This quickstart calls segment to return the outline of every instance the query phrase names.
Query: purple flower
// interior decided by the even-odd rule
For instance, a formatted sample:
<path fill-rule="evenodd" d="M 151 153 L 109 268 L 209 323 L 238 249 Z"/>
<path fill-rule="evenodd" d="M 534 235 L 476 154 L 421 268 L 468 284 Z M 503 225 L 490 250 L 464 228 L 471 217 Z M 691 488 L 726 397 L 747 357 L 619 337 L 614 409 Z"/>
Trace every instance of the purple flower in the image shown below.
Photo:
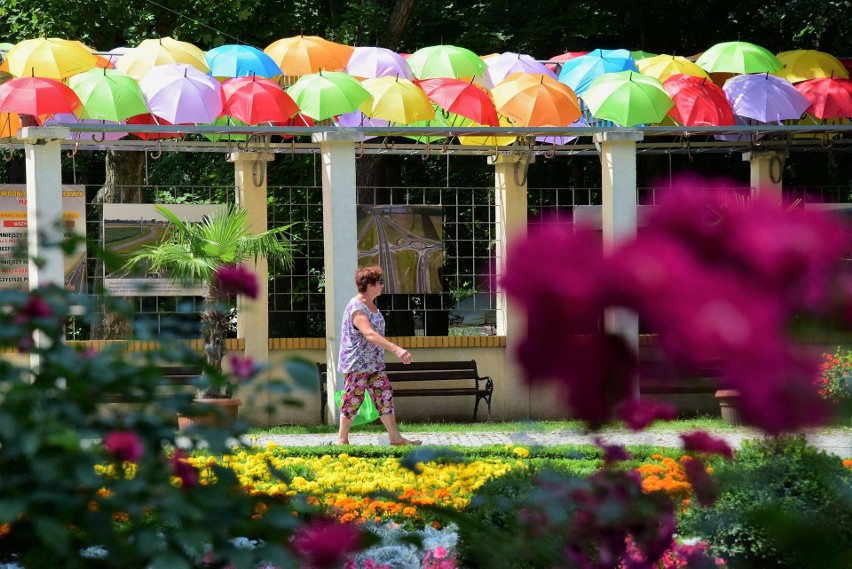
<path fill-rule="evenodd" d="M 606 465 L 621 461 L 626 461 L 631 459 L 631 454 L 621 445 L 612 445 L 606 444 L 600 437 L 596 437 L 594 443 L 604 451 L 603 460 Z"/>
<path fill-rule="evenodd" d="M 339 566 L 344 557 L 351 553 L 358 551 L 363 541 L 363 537 L 360 530 L 356 526 L 349 524 L 343 524 L 327 518 L 313 520 L 296 532 L 292 543 L 302 558 L 309 562 L 310 566 L 321 569 Z"/>
<path fill-rule="evenodd" d="M 136 433 L 129 431 L 113 431 L 106 435 L 104 439 L 104 448 L 120 462 L 126 462 L 137 463 L 142 456 L 144 450 L 143 446 Z"/>
<path fill-rule="evenodd" d="M 255 274 L 243 266 L 226 265 L 219 268 L 216 272 L 214 278 L 217 283 L 217 287 L 224 295 L 244 295 L 252 299 L 257 299 L 259 292 L 259 286 L 257 278 Z"/>
<path fill-rule="evenodd" d="M 702 461 L 696 458 L 682 461 L 684 470 L 699 502 L 702 506 L 709 507 L 713 505 L 719 497 L 720 491 L 719 487 L 708 473 Z"/>
<path fill-rule="evenodd" d="M 617 411 L 618 418 L 625 422 L 628 428 L 635 431 L 643 430 L 657 420 L 670 421 L 675 419 L 676 415 L 676 409 L 670 404 L 663 402 L 646 399 L 631 399 L 621 404 Z"/>
<path fill-rule="evenodd" d="M 238 378 L 242 380 L 250 379 L 256 373 L 256 369 L 252 357 L 242 357 L 236 354 L 232 354 L 229 359 L 230 367 L 231 372 Z"/>
<path fill-rule="evenodd" d="M 703 431 L 695 431 L 691 433 L 682 433 L 680 436 L 684 443 L 684 449 L 688 451 L 698 452 L 710 454 L 719 454 L 729 459 L 733 459 L 733 451 L 726 441 L 720 438 L 716 438 Z"/>

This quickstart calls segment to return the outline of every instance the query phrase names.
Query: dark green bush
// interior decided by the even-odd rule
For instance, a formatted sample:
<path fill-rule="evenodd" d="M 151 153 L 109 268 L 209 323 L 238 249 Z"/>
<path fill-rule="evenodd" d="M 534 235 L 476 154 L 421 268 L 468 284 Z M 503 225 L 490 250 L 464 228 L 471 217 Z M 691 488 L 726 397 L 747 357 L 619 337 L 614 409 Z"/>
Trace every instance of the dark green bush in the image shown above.
<path fill-rule="evenodd" d="M 706 508 L 693 504 L 680 520 L 679 530 L 682 536 L 700 535 L 709 541 L 714 553 L 727 559 L 732 569 L 816 568 L 833 569 L 852 566 L 852 472 L 844 468 L 840 459 L 808 446 L 802 437 L 773 439 L 745 445 L 732 462 L 719 464 L 715 474 L 723 490 L 720 498 L 713 507 Z"/>

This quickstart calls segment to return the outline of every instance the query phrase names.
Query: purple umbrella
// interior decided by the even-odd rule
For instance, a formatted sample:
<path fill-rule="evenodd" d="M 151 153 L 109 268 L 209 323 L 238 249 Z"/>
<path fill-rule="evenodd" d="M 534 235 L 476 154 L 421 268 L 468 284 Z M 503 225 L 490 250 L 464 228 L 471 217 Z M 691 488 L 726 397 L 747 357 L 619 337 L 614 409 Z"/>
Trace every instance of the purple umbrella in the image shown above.
<path fill-rule="evenodd" d="M 357 110 L 353 112 L 339 115 L 336 121 L 339 127 L 386 127 L 389 125 L 389 121 L 381 119 L 366 117 L 361 111 Z M 365 136 L 365 139 L 376 138 L 375 134 L 374 136 Z"/>
<path fill-rule="evenodd" d="M 509 74 L 515 72 L 522 72 L 536 74 L 544 74 L 556 79 L 556 74 L 549 68 L 528 55 L 510 52 L 506 52 L 486 58 L 485 61 L 487 65 L 485 75 L 490 80 L 492 85 L 497 85 Z"/>
<path fill-rule="evenodd" d="M 53 126 L 59 124 L 80 124 L 103 125 L 113 125 L 124 124 L 111 121 L 92 119 L 78 119 L 75 115 L 68 113 L 58 113 L 44 120 L 41 126 Z M 81 140 L 93 140 L 99 142 L 106 140 L 117 140 L 127 135 L 127 132 L 72 132 L 69 137 L 70 140 L 78 141 Z"/>
<path fill-rule="evenodd" d="M 168 64 L 153 67 L 140 81 L 140 86 L 146 98 L 151 113 L 175 124 L 213 123 L 222 111 L 221 87 L 217 80 L 187 64 Z"/>
<path fill-rule="evenodd" d="M 732 133 L 730 134 L 715 134 L 714 139 L 721 141 L 729 141 L 733 142 L 742 141 L 750 141 L 753 136 L 755 140 L 763 138 L 764 134 L 758 134 L 755 137 L 755 133 Z M 765 123 L 757 120 L 745 118 L 735 114 L 734 117 L 734 126 L 757 126 Z"/>
<path fill-rule="evenodd" d="M 535 138 L 535 141 L 546 144 L 561 145 L 566 145 L 576 140 L 579 136 L 540 136 Z M 588 125 L 585 118 L 581 117 L 569 125 L 569 127 L 587 127 Z"/>
<path fill-rule="evenodd" d="M 397 76 L 410 80 L 414 80 L 414 75 L 405 59 L 397 53 L 389 49 L 377 47 L 356 47 L 351 56 L 345 69 L 349 74 L 361 79 L 374 78 L 384 76 Z"/>
<path fill-rule="evenodd" d="M 766 123 L 779 123 L 783 120 L 792 119 L 799 119 L 811 103 L 786 79 L 766 74 L 739 75 L 731 78 L 723 86 L 727 99 L 730 104 L 734 114 Z"/>

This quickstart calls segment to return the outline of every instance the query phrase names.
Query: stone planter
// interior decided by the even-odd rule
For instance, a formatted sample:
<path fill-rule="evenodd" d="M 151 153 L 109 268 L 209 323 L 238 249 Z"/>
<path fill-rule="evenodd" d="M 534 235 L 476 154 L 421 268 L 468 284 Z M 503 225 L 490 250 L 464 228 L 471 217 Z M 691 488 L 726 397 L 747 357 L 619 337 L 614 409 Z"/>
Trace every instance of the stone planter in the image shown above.
<path fill-rule="evenodd" d="M 742 423 L 738 407 L 740 395 L 739 391 L 735 390 L 716 390 L 715 397 L 719 402 L 722 418 L 725 423 L 731 425 L 741 425 Z"/>
<path fill-rule="evenodd" d="M 192 405 L 199 404 L 197 413 L 193 412 L 186 414 L 178 413 L 178 430 L 182 432 L 196 426 L 229 430 L 233 430 L 241 400 L 232 398 L 216 398 L 212 399 L 195 399 Z M 201 405 L 215 407 L 215 409 L 201 409 Z"/>

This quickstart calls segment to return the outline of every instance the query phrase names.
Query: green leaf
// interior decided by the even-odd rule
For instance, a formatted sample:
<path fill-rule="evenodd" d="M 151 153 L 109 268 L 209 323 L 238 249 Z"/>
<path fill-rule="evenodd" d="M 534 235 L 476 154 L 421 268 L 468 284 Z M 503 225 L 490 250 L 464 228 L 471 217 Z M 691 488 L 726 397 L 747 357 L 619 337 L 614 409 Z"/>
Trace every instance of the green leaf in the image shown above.
<path fill-rule="evenodd" d="M 176 554 L 168 552 L 156 556 L 152 561 L 149 567 L 153 569 L 189 569 L 192 567 L 187 560 L 180 557 Z"/>
<path fill-rule="evenodd" d="M 10 523 L 16 520 L 16 518 L 25 510 L 25 503 L 21 500 L 13 498 L 7 499 L 0 499 L 0 523 Z"/>
<path fill-rule="evenodd" d="M 42 516 L 34 516 L 32 521 L 35 531 L 43 544 L 50 544 L 51 548 L 59 552 L 66 553 L 70 553 L 70 538 L 68 526 L 55 519 Z"/>
<path fill-rule="evenodd" d="M 316 365 L 307 359 L 299 356 L 294 356 L 283 363 L 286 372 L 295 382 L 299 386 L 304 389 L 312 391 L 316 389 L 318 378 L 318 374 Z"/>

